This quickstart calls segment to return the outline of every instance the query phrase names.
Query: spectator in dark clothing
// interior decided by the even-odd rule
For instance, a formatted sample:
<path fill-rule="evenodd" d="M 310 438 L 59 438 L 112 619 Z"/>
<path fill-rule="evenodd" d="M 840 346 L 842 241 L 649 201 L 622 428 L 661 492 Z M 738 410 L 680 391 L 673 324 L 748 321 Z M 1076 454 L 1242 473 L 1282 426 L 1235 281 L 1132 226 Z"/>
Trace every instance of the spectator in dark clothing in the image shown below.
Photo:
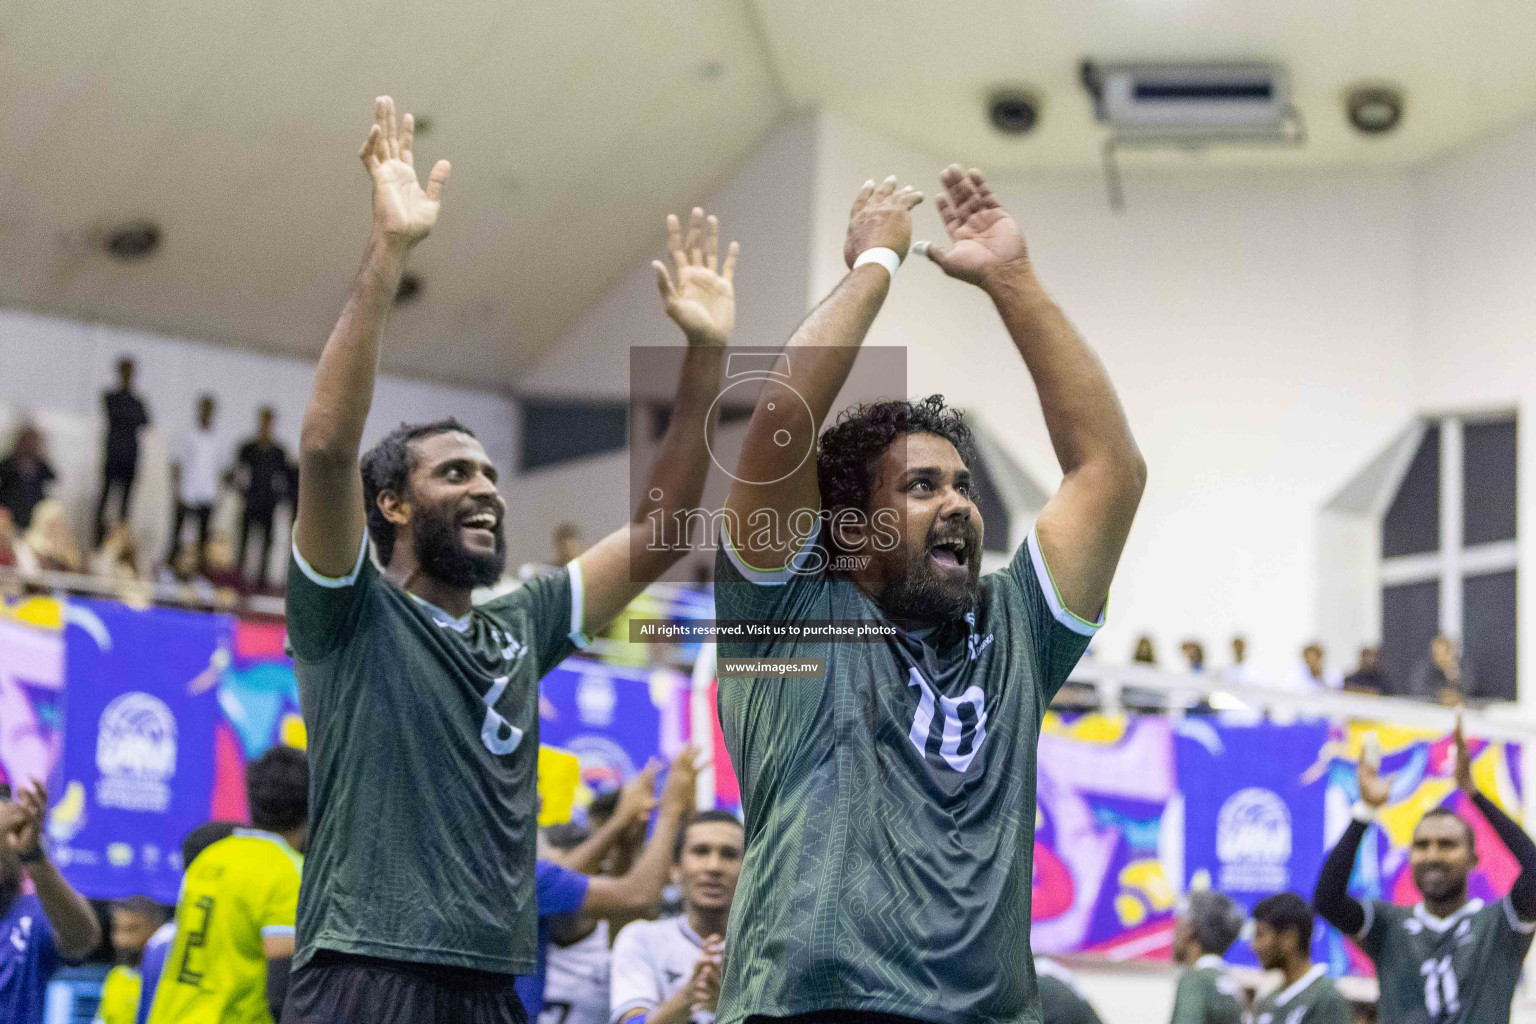
<path fill-rule="evenodd" d="M 127 520 L 132 490 L 136 476 L 139 451 L 138 431 L 151 422 L 142 401 L 132 392 L 135 364 L 131 359 L 123 358 L 117 364 L 119 389 L 105 393 L 103 397 L 108 426 L 106 439 L 103 483 L 96 516 L 94 544 L 100 546 L 107 532 L 107 508 L 114 494 L 119 502 L 116 520 Z"/>
<path fill-rule="evenodd" d="M 285 449 L 271 435 L 276 414 L 271 406 L 265 406 L 258 413 L 258 435 L 241 446 L 237 455 L 236 469 L 244 499 L 244 509 L 236 563 L 236 568 L 242 580 L 246 581 L 247 549 L 253 532 L 259 531 L 261 538 L 261 554 L 254 577 L 254 589 L 265 590 L 273 542 L 273 523 L 276 510 L 283 504 L 292 506 L 294 496 L 292 463 Z"/>
<path fill-rule="evenodd" d="M 9 509 L 16 525 L 23 531 L 29 526 L 35 506 L 45 498 L 49 484 L 56 478 L 56 474 L 46 459 L 42 434 L 34 425 L 26 424 L 18 430 L 11 454 L 0 462 L 0 504 Z"/>
<path fill-rule="evenodd" d="M 1429 658 L 1416 666 L 1410 680 L 1409 695 L 1423 700 L 1432 701 L 1451 707 L 1462 706 L 1466 697 L 1476 694 L 1475 679 L 1472 666 L 1461 659 L 1454 641 L 1442 634 L 1434 638 L 1431 644 Z"/>
<path fill-rule="evenodd" d="M 1347 692 L 1380 695 L 1388 691 L 1387 679 L 1379 664 L 1379 652 L 1377 647 L 1365 647 L 1360 650 L 1358 667 L 1344 679 L 1343 689 Z"/>

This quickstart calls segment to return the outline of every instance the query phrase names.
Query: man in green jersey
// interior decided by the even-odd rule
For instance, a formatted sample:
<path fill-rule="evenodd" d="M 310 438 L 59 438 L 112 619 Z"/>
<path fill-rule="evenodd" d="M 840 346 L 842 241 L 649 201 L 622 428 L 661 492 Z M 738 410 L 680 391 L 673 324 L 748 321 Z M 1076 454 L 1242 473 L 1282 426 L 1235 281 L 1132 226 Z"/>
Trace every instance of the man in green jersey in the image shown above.
<path fill-rule="evenodd" d="M 892 179 L 863 187 L 853 206 L 844 254 L 850 273 L 798 328 L 760 392 L 729 495 L 715 577 L 718 620 L 867 621 L 889 635 L 858 643 L 783 636 L 720 643 L 720 657 L 826 659 L 818 678 L 722 677 L 719 698 L 725 741 L 742 785 L 747 851 L 728 930 L 719 1022 L 813 1014 L 817 1021 L 901 1017 L 935 1022 L 1038 1021 L 1039 1007 L 1029 941 L 1037 743 L 1044 712 L 1100 623 L 1108 588 L 1143 487 L 1145 468 L 1104 368 L 1038 283 L 1017 226 L 976 171 L 946 168 L 939 207 L 952 244 L 927 253 L 949 276 L 980 287 L 993 301 L 1035 385 L 1065 479 L 1006 568 L 981 577 L 983 525 L 974 492 L 975 444 L 964 418 L 937 397 L 860 406 L 820 432 L 910 244 L 910 211 L 922 196 Z M 808 428 L 820 434 L 816 459 L 792 441 Z"/>
<path fill-rule="evenodd" d="M 1296 894 L 1287 892 L 1267 897 L 1255 906 L 1251 916 L 1254 923 L 1254 932 L 1250 943 L 1261 966 L 1267 971 L 1280 971 L 1282 980 L 1277 990 L 1257 1000 L 1249 1017 L 1253 1024 L 1353 1024 L 1353 1008 L 1328 977 L 1326 965 L 1312 963 L 1311 954 L 1314 919 L 1306 901 Z"/>
<path fill-rule="evenodd" d="M 1363 757 L 1358 768 L 1360 798 L 1351 823 L 1325 861 L 1314 894 L 1313 909 L 1356 942 L 1374 962 L 1379 984 L 1378 1019 L 1400 1024 L 1508 1024 L 1514 992 L 1536 928 L 1536 843 L 1492 801 L 1475 789 L 1469 748 L 1459 718 L 1454 733 L 1455 777 L 1458 788 L 1473 803 L 1521 867 L 1507 897 L 1491 904 L 1469 896 L 1467 879 L 1478 861 L 1472 826 L 1449 808 L 1437 807 L 1425 814 L 1414 830 L 1408 858 L 1413 879 L 1423 900 L 1411 909 L 1378 899 L 1362 902 L 1348 895 L 1348 885 L 1362 838 L 1390 796 L 1390 779 L 1381 777 L 1373 755 Z"/>
<path fill-rule="evenodd" d="M 1185 910 L 1176 922 L 1172 951 L 1175 962 L 1185 966 L 1177 987 L 1171 1024 L 1239 1024 L 1243 1016 L 1241 987 L 1231 975 L 1223 956 L 1239 936 L 1244 922 L 1243 912 L 1233 900 L 1218 892 L 1203 890 L 1190 893 Z"/>
<path fill-rule="evenodd" d="M 287 598 L 287 620 L 310 744 L 313 829 L 299 902 L 294 970 L 284 1022 L 462 1021 L 471 1024 L 524 1021 L 512 976 L 534 972 L 537 923 L 535 860 L 538 681 L 673 563 L 680 552 L 649 549 L 638 523 L 697 503 L 706 473 L 711 410 L 734 314 L 734 245 L 720 264 L 717 223 L 695 210 L 686 243 L 675 218 L 668 223 L 677 280 L 657 264 L 666 310 L 684 331 L 689 345 L 668 429 L 633 519 L 564 568 L 485 604 L 471 604 L 471 590 L 497 582 L 504 568 L 504 507 L 491 461 L 471 433 L 453 420 L 396 429 L 357 462 L 385 325 L 408 254 L 435 224 L 449 166 L 440 160 L 422 188 L 413 165 L 411 116 L 397 124 L 392 100 L 378 98 L 373 128 L 360 154 L 373 183 L 373 232 L 344 311 L 322 354 L 302 429 L 298 504 Z"/>

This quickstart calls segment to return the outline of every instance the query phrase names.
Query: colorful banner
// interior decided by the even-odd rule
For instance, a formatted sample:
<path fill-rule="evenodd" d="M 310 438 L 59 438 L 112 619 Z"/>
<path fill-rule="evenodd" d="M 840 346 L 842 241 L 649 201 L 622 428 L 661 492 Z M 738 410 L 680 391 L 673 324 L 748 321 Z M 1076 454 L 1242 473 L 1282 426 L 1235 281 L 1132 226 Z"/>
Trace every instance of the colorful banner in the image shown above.
<path fill-rule="evenodd" d="M 1356 767 L 1365 737 L 1374 732 L 1382 748 L 1381 773 L 1391 776 L 1390 798 L 1377 825 L 1366 832 L 1349 891 L 1359 899 L 1383 899 L 1402 905 L 1413 905 L 1421 900 L 1407 862 L 1412 833 L 1424 812 L 1443 805 L 1465 817 L 1473 829 L 1479 862 L 1469 881 L 1470 895 L 1492 901 L 1504 897 L 1519 872 L 1517 864 L 1476 808 L 1459 792 L 1454 781 L 1454 745 L 1450 736 L 1439 731 L 1358 723 L 1334 729 L 1319 752 L 1312 774 L 1326 783 L 1327 842 L 1330 846 L 1343 833 L 1350 819 L 1350 808 L 1359 795 Z M 1521 816 L 1520 747 L 1509 742 L 1469 739 L 1474 778 L 1479 790 L 1519 821 Z M 1358 948 L 1333 929 L 1327 927 L 1322 951 L 1333 973 L 1372 974 L 1371 964 Z"/>
<path fill-rule="evenodd" d="M 1187 717 L 1180 727 L 1176 750 L 1184 811 L 1185 891 L 1210 887 L 1225 893 L 1247 910 L 1267 896 L 1291 890 L 1309 899 L 1324 857 L 1324 785 L 1310 771 L 1328 738 L 1328 726 L 1315 722 L 1234 722 L 1211 717 Z M 1256 967 L 1257 963 L 1247 943 L 1239 941 L 1227 954 L 1228 961 Z"/>
<path fill-rule="evenodd" d="M 652 757 L 668 761 L 688 740 L 689 679 L 679 673 L 663 669 L 651 670 L 617 667 L 583 658 L 571 658 L 547 675 L 540 683 L 540 742 L 576 755 L 580 766 L 580 782 L 574 795 L 573 810 L 581 813 L 597 793 L 618 788 L 640 771 Z"/>
<path fill-rule="evenodd" d="M 208 819 L 214 778 L 212 751 L 220 712 L 214 686 L 230 660 L 234 621 L 224 616 L 159 608 L 140 611 L 107 601 L 70 600 L 65 637 L 69 703 L 65 727 L 62 793 L 57 794 L 48 826 L 57 861 L 75 887 L 91 898 L 110 899 L 139 895 L 174 904 L 180 884 L 179 845 L 186 833 Z"/>
<path fill-rule="evenodd" d="M 1167 718 L 1092 715 L 1070 716 L 1048 713 L 1039 745 L 1037 825 L 1034 857 L 1032 942 L 1037 953 L 1094 953 L 1114 959 L 1165 955 L 1171 939 L 1177 879 L 1170 866 L 1178 861 L 1182 836 L 1175 808 L 1178 793 L 1174 738 Z"/>
<path fill-rule="evenodd" d="M 63 631 L 63 604 L 52 598 L 32 598 L 15 602 L 0 602 L 0 782 L 16 788 L 38 779 L 56 788 L 56 771 L 62 746 L 66 673 Z"/>

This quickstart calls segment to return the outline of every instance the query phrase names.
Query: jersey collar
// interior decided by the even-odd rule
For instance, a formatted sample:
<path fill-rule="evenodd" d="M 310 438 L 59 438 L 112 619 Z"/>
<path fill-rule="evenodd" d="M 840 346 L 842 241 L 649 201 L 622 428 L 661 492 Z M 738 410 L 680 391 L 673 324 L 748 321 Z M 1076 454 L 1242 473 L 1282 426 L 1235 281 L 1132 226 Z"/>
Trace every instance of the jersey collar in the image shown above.
<path fill-rule="evenodd" d="M 1327 972 L 1326 964 L 1315 964 L 1302 977 L 1275 997 L 1275 1005 L 1278 1007 L 1286 1005 L 1290 1000 L 1298 995 Z"/>
<path fill-rule="evenodd" d="M 1194 969 L 1213 969 L 1224 970 L 1228 966 L 1221 956 L 1213 954 L 1205 954 L 1198 958 L 1194 965 Z"/>
<path fill-rule="evenodd" d="M 1474 914 L 1483 908 L 1485 902 L 1480 898 L 1473 898 L 1444 919 L 1435 916 L 1428 911 L 1422 901 L 1412 909 L 1416 918 L 1426 927 L 1437 933 L 1444 933 L 1452 927 L 1462 917 Z"/>
<path fill-rule="evenodd" d="M 461 634 L 467 632 L 470 627 L 472 612 L 462 617 L 457 618 L 452 616 L 441 608 L 409 591 L 405 592 L 428 612 L 438 625 L 455 630 Z"/>
<path fill-rule="evenodd" d="M 676 918 L 680 932 L 687 940 L 696 946 L 702 947 L 703 943 L 703 939 L 697 935 L 687 922 L 686 912 Z"/>
<path fill-rule="evenodd" d="M 280 835 L 265 830 L 241 827 L 233 830 L 232 835 L 247 838 L 254 838 L 269 841 L 275 843 L 285 850 L 298 857 L 297 851 Z"/>

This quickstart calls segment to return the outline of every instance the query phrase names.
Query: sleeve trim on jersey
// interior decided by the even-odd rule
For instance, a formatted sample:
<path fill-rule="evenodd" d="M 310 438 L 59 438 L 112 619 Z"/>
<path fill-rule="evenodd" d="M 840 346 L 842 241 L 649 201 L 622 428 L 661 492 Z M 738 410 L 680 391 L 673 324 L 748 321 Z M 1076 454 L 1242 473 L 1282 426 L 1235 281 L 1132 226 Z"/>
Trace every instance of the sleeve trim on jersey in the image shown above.
<path fill-rule="evenodd" d="M 1363 900 L 1361 904 L 1363 911 L 1363 924 L 1353 937 L 1356 942 L 1363 942 L 1371 930 L 1374 923 L 1375 912 L 1373 900 Z"/>
<path fill-rule="evenodd" d="M 762 569 L 750 565 L 743 560 L 736 550 L 727 525 L 722 522 L 722 545 L 731 564 L 742 577 L 752 583 L 764 586 L 780 586 L 786 584 L 804 568 L 819 537 L 820 522 L 799 550 L 781 569 Z"/>
<path fill-rule="evenodd" d="M 1067 609 L 1055 584 L 1038 542 L 1036 530 L 1032 527 L 1026 541 L 1039 585 L 1045 596 L 1053 617 L 1059 624 L 1080 635 L 1092 637 L 1104 625 L 1107 608 L 1102 611 L 1097 622 L 1090 622 Z"/>
<path fill-rule="evenodd" d="M 317 571 L 307 562 L 299 551 L 296 539 L 292 545 L 292 554 L 295 562 L 306 577 L 316 585 L 329 589 L 341 589 L 354 585 L 361 571 L 368 552 L 368 535 L 365 529 L 357 559 L 353 569 L 347 576 L 337 578 L 324 576 Z"/>
<path fill-rule="evenodd" d="M 658 1004 L 649 999 L 632 999 L 613 1010 L 609 1018 L 612 1024 L 618 1024 L 625 1015 L 637 1010 L 645 1011 L 641 1016 L 629 1019 L 633 1021 L 641 1021 L 647 1018 L 651 1012 L 655 1010 Z"/>
<path fill-rule="evenodd" d="M 269 925 L 261 927 L 261 934 L 263 938 L 272 937 L 290 937 L 296 935 L 296 926 L 290 925 Z"/>
<path fill-rule="evenodd" d="M 591 641 L 583 632 L 584 614 L 584 600 L 583 579 L 579 559 L 573 559 L 567 566 L 570 584 L 571 604 L 570 630 L 567 636 L 578 649 L 585 649 Z"/>
<path fill-rule="evenodd" d="M 1501 902 L 1506 918 L 1511 928 L 1518 933 L 1527 935 L 1536 934 L 1536 921 L 1527 922 L 1521 919 L 1507 895 Z"/>

